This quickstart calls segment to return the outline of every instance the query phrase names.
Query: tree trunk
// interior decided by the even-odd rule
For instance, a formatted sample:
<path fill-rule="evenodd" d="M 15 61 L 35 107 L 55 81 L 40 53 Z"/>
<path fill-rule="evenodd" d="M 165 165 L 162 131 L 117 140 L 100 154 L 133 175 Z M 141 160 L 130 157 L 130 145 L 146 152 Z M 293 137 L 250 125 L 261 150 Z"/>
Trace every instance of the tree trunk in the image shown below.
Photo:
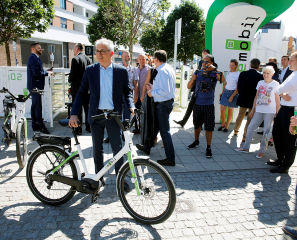
<path fill-rule="evenodd" d="M 9 42 L 5 42 L 6 55 L 7 61 L 7 66 L 11 66 L 11 60 L 10 55 Z"/>
<path fill-rule="evenodd" d="M 132 67 L 132 61 L 133 63 L 132 59 L 133 61 L 133 45 L 132 40 L 130 43 L 129 41 L 129 45 L 130 59 L 130 64 Z"/>

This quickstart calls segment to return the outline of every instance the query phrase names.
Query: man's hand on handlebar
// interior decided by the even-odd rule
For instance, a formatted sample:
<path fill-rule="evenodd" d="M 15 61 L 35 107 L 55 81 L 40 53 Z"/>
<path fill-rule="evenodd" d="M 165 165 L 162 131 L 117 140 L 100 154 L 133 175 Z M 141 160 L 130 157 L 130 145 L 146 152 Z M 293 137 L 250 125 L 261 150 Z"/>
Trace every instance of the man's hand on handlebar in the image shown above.
<path fill-rule="evenodd" d="M 77 116 L 75 115 L 71 115 L 69 121 L 69 127 L 74 128 L 72 127 L 77 128 L 78 126 L 78 122 L 79 120 Z"/>

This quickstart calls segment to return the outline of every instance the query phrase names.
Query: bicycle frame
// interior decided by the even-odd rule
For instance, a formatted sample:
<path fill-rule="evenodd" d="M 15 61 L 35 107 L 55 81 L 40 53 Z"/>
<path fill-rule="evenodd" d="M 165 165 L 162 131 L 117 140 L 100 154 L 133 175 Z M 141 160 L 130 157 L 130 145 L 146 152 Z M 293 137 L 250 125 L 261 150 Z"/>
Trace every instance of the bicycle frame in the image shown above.
<path fill-rule="evenodd" d="M 26 129 L 27 129 L 27 120 L 25 116 L 25 102 L 20 102 L 16 101 L 17 103 L 16 108 L 11 108 L 11 112 L 8 116 L 8 117 L 11 116 L 11 129 L 10 129 L 12 133 L 16 134 L 17 126 L 20 121 L 24 120 Z M 28 140 L 27 135 L 27 130 L 26 132 L 25 141 L 27 145 Z M 4 123 L 4 125 L 7 120 L 6 118 Z"/>
<path fill-rule="evenodd" d="M 128 131 L 124 131 L 125 143 L 124 147 L 111 159 L 108 162 L 97 174 L 90 174 L 88 171 L 83 155 L 80 145 L 81 144 L 76 144 L 77 150 L 50 172 L 47 176 L 52 175 L 60 168 L 71 159 L 78 153 L 85 173 L 85 177 L 83 178 L 88 178 L 97 181 L 105 174 L 125 153 L 127 153 L 129 165 L 131 170 L 132 176 L 131 182 L 134 183 L 138 195 L 143 195 L 143 192 L 139 189 L 139 185 L 135 172 L 131 151 L 132 140 L 133 134 Z M 77 180 L 81 180 L 80 175 L 81 177 L 80 169 L 76 159 L 73 160 L 77 168 L 78 177 L 79 179 Z M 140 182 L 144 182 L 142 170 L 140 167 L 137 169 L 140 177 Z"/>

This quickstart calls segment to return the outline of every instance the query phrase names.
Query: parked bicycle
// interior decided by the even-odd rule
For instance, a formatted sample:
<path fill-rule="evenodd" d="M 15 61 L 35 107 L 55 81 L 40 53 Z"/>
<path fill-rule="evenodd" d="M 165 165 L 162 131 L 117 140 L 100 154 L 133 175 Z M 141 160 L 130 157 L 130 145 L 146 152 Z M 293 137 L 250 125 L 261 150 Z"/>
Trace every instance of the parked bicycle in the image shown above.
<path fill-rule="evenodd" d="M 3 100 L 4 118 L 5 119 L 2 128 L 4 132 L 4 137 L 2 140 L 3 143 L 10 144 L 12 140 L 16 139 L 16 152 L 18 163 L 20 168 L 24 168 L 26 164 L 27 160 L 27 143 L 28 145 L 27 136 L 27 120 L 25 116 L 25 103 L 30 97 L 32 93 L 37 93 L 41 94 L 44 91 L 36 89 L 32 90 L 28 96 L 20 95 L 15 96 L 7 89 L 3 87 L 0 91 L 0 93 L 8 93 Z M 15 100 L 17 103 L 16 105 Z"/>
<path fill-rule="evenodd" d="M 117 193 L 123 206 L 131 216 L 141 223 L 148 224 L 155 224 L 160 223 L 169 218 L 174 210 L 176 202 L 176 193 L 174 184 L 170 176 L 162 166 L 146 157 L 142 157 L 132 158 L 131 150 L 133 146 L 132 138 L 134 133 L 130 133 L 130 125 L 128 120 L 120 122 L 121 115 L 116 112 L 106 112 L 92 117 L 93 120 L 98 119 L 110 120 L 114 118 L 124 133 L 125 144 L 121 150 L 96 174 L 90 174 L 86 166 L 80 145 L 74 127 L 72 130 L 77 151 L 71 153 L 71 141 L 70 137 L 65 137 L 35 133 L 33 138 L 40 146 L 31 153 L 27 167 L 26 176 L 29 187 L 34 196 L 42 202 L 51 205 L 59 205 L 65 203 L 71 199 L 76 192 L 91 194 L 93 204 L 99 196 L 99 192 L 104 183 L 99 180 L 123 155 L 127 153 L 128 160 L 122 166 L 118 173 L 116 183 Z M 67 127 L 69 120 L 66 119 L 58 121 L 61 126 Z M 124 182 L 128 183 L 130 191 L 124 192 Z M 78 162 L 78 157 L 81 161 L 84 173 L 82 175 Z"/>

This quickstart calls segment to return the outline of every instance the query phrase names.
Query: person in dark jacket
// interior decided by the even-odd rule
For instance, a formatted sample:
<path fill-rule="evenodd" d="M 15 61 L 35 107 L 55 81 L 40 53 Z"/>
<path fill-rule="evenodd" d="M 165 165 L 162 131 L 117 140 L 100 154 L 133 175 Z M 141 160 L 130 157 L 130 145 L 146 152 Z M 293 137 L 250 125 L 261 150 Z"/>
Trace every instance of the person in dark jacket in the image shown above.
<path fill-rule="evenodd" d="M 245 115 L 247 110 L 251 112 L 253 105 L 253 104 L 257 90 L 256 89 L 257 85 L 260 80 L 263 80 L 263 75 L 261 74 L 257 71 L 259 68 L 260 64 L 260 60 L 255 58 L 253 59 L 252 59 L 250 63 L 250 67 L 251 69 L 240 73 L 238 81 L 238 85 L 237 88 L 239 96 L 238 97 L 237 104 L 240 108 L 239 109 L 239 113 L 237 117 L 234 129 L 234 135 L 237 136 L 243 119 Z M 251 120 L 251 119 L 248 114 L 246 125 L 244 131 L 242 142 L 245 142 L 245 139 L 247 131 L 248 126 Z"/>
<path fill-rule="evenodd" d="M 72 102 L 73 103 L 76 97 L 79 87 L 80 87 L 83 75 L 87 66 L 92 64 L 92 62 L 90 58 L 86 56 L 83 52 L 83 46 L 81 43 L 77 43 L 74 48 L 74 53 L 75 57 L 72 59 L 71 64 L 71 69 L 68 82 L 72 83 L 71 84 L 71 88 Z M 90 132 L 90 126 L 87 120 L 88 111 L 89 105 L 89 96 L 87 96 L 84 101 L 82 106 L 83 106 L 85 114 L 85 119 L 86 131 Z M 82 133 L 82 129 L 83 128 L 79 127 L 76 130 L 76 134 L 81 135 Z M 81 108 L 78 115 L 79 120 L 82 122 L 82 108 Z"/>
<path fill-rule="evenodd" d="M 40 58 L 42 54 L 43 49 L 39 43 L 34 43 L 30 45 L 31 53 L 28 60 L 27 65 L 27 89 L 31 92 L 34 88 L 38 88 L 40 90 L 44 90 L 45 80 L 45 76 L 54 74 L 50 71 L 44 71 L 42 65 Z M 34 132 L 39 130 L 43 133 L 48 134 L 50 133 L 45 126 L 43 122 L 42 115 L 42 104 L 41 95 L 37 93 L 33 93 L 31 96 L 32 100 L 31 111 L 32 127 Z"/>

